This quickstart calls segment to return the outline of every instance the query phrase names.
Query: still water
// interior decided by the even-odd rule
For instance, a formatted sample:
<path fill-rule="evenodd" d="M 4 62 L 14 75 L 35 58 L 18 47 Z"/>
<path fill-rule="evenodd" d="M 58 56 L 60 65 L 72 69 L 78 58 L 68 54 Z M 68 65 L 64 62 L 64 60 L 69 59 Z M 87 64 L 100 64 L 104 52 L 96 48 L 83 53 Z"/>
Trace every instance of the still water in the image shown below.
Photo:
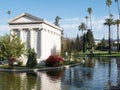
<path fill-rule="evenodd" d="M 0 90 L 110 90 L 108 89 L 112 86 L 118 86 L 116 85 L 120 84 L 120 58 L 108 57 L 100 57 L 98 58 L 85 58 L 85 63 L 78 66 L 73 67 L 64 69 L 63 70 L 51 71 L 34 72 L 20 73 L 1 72 L 0 73 Z"/>

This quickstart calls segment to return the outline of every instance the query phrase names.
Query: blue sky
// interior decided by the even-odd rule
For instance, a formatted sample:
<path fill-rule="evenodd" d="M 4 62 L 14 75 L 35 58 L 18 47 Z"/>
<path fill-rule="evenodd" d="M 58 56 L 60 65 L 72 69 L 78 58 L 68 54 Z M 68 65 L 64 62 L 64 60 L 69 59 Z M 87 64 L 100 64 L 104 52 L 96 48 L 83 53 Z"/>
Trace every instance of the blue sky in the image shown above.
<path fill-rule="evenodd" d="M 108 8 L 106 5 L 106 0 L 9 0 L 5 0 L 3 1 L 1 0 L 0 7 L 0 35 L 4 35 L 5 33 L 9 33 L 9 28 L 7 23 L 9 19 L 9 18 L 6 12 L 10 9 L 11 13 L 10 17 L 12 20 L 12 18 L 21 14 L 24 12 L 26 12 L 33 15 L 46 20 L 52 23 L 54 23 L 55 17 L 57 16 L 61 17 L 60 23 L 60 27 L 61 27 L 64 29 L 65 37 L 76 37 L 78 33 L 80 35 L 83 33 L 80 31 L 78 31 L 78 24 L 79 26 L 81 22 L 85 22 L 85 16 L 89 16 L 88 12 L 87 11 L 88 7 L 91 7 L 92 9 L 92 15 L 93 33 L 95 38 L 98 39 L 102 39 L 104 36 L 107 40 L 108 36 L 108 27 L 103 25 L 103 24 L 105 20 L 108 16 Z M 118 18 L 118 13 L 116 3 L 112 0 L 111 11 L 115 19 Z M 114 25 L 112 28 L 112 38 L 116 38 L 116 28 Z"/>

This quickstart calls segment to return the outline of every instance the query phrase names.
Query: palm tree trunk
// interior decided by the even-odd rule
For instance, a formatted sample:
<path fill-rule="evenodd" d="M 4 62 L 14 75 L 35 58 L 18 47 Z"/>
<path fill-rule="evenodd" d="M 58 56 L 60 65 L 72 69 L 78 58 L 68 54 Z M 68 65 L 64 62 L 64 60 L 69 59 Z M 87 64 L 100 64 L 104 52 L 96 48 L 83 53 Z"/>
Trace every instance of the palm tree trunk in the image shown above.
<path fill-rule="evenodd" d="M 86 31 L 88 27 L 88 19 L 86 19 Z"/>
<path fill-rule="evenodd" d="M 111 14 L 110 10 L 110 6 L 108 7 L 109 11 L 109 18 L 111 18 L 110 14 Z"/>
<path fill-rule="evenodd" d="M 109 52 L 107 53 L 111 54 L 111 35 L 110 24 L 109 27 L 109 33 L 108 31 L 109 35 L 108 37 L 109 39 Z"/>
<path fill-rule="evenodd" d="M 90 20 L 91 30 L 92 32 L 92 24 L 91 13 L 90 15 Z"/>
<path fill-rule="evenodd" d="M 119 22 L 117 25 L 117 50 L 119 53 Z M 119 0 L 117 2 L 117 3 L 119 16 L 119 21 L 120 19 L 120 11 L 119 4 Z"/>
<path fill-rule="evenodd" d="M 119 23 L 117 23 L 117 50 L 119 53 Z"/>
<path fill-rule="evenodd" d="M 117 2 L 118 11 L 119 15 L 119 20 L 120 18 L 120 11 L 119 4 L 119 0 Z"/>

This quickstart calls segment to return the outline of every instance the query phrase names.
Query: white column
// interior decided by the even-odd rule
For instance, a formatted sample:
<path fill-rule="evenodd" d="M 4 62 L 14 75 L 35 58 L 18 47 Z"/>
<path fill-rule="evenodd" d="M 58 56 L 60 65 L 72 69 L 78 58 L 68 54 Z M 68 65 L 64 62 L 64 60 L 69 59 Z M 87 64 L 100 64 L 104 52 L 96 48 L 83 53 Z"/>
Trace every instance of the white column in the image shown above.
<path fill-rule="evenodd" d="M 33 47 L 33 30 L 34 29 L 30 28 L 30 45 L 32 49 Z"/>
<path fill-rule="evenodd" d="M 40 37 L 41 45 L 41 52 L 40 50 L 41 56 L 41 61 L 44 57 L 42 56 L 44 56 L 43 52 L 44 54 L 44 43 L 43 45 L 44 41 L 44 29 L 41 29 L 40 35 L 41 33 Z"/>
<path fill-rule="evenodd" d="M 40 48 L 41 44 L 40 35 L 41 37 L 40 32 L 40 30 L 38 28 L 37 33 L 37 41 L 35 42 L 37 42 L 36 46 L 37 50 L 37 58 L 40 59 L 41 54 L 40 49 L 41 51 L 41 46 Z"/>
<path fill-rule="evenodd" d="M 13 34 L 14 33 L 12 28 L 11 30 L 10 28 L 10 34 Z"/>
<path fill-rule="evenodd" d="M 22 41 L 23 42 L 22 36 L 23 38 L 22 31 L 23 33 L 22 27 L 20 30 L 19 28 L 20 34 L 20 38 Z"/>

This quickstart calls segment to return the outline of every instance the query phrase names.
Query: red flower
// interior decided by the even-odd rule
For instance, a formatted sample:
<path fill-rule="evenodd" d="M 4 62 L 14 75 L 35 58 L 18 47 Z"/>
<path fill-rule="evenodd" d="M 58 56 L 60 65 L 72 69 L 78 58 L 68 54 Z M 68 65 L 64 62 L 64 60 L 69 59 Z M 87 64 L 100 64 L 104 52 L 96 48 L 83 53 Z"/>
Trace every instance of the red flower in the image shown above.
<path fill-rule="evenodd" d="M 50 55 L 46 61 L 45 62 L 47 66 L 53 66 L 51 67 L 55 66 L 59 66 L 63 65 L 64 61 L 64 60 L 61 56 L 55 55 Z"/>

